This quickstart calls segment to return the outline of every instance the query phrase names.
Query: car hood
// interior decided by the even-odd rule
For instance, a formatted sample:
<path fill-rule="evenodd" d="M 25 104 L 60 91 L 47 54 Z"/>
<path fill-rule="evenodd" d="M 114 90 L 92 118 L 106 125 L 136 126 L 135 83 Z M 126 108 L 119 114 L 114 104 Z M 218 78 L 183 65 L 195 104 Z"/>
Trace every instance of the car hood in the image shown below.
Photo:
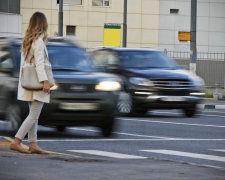
<path fill-rule="evenodd" d="M 56 71 L 53 70 L 54 78 L 58 83 L 63 82 L 61 83 L 69 82 L 86 83 L 94 84 L 96 82 L 104 80 L 113 80 L 120 81 L 120 78 L 118 76 L 111 74 L 102 73 L 94 72 L 80 72 Z"/>
<path fill-rule="evenodd" d="M 132 77 L 131 76 L 143 77 L 151 79 L 180 79 L 185 80 L 183 79 L 189 80 L 197 76 L 190 72 L 186 70 L 180 69 L 138 69 L 130 68 L 125 70 L 128 75 L 128 76 Z"/>

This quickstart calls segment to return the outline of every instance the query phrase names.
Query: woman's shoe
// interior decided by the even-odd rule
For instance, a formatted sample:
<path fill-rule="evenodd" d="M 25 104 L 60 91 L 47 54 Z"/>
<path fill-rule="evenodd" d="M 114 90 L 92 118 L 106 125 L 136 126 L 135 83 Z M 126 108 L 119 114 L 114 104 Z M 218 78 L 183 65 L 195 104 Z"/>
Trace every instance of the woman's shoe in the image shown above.
<path fill-rule="evenodd" d="M 32 153 L 42 154 L 46 155 L 49 153 L 41 149 L 36 149 L 32 147 L 29 147 L 29 151 Z"/>
<path fill-rule="evenodd" d="M 29 153 L 29 151 L 28 151 L 20 146 L 20 145 L 15 144 L 11 143 L 10 145 L 10 149 L 14 151 L 17 151 L 23 153 Z"/>

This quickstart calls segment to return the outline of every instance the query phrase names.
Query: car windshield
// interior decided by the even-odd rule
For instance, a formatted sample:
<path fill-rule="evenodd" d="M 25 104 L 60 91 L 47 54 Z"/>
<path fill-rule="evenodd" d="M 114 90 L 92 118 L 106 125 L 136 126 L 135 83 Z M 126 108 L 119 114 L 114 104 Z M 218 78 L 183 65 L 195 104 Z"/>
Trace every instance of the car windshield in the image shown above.
<path fill-rule="evenodd" d="M 68 71 L 82 71 L 87 72 L 94 71 L 94 67 L 91 60 L 85 55 L 84 51 L 80 48 L 73 47 L 69 46 L 49 46 L 47 47 L 48 51 L 49 59 L 51 63 L 52 67 L 53 70 Z M 20 45 L 16 45 L 13 49 L 17 64 L 17 67 L 19 71 L 21 53 L 20 50 L 21 49 Z"/>
<path fill-rule="evenodd" d="M 159 51 L 121 51 L 119 54 L 119 55 L 122 60 L 123 66 L 126 68 L 174 68 L 177 66 L 175 62 L 167 57 L 165 54 Z"/>
<path fill-rule="evenodd" d="M 91 62 L 85 54 L 83 50 L 80 48 L 65 46 L 49 46 L 47 47 L 48 49 L 49 59 L 51 63 L 53 71 L 54 70 L 59 70 L 78 71 L 93 71 L 93 66 Z"/>

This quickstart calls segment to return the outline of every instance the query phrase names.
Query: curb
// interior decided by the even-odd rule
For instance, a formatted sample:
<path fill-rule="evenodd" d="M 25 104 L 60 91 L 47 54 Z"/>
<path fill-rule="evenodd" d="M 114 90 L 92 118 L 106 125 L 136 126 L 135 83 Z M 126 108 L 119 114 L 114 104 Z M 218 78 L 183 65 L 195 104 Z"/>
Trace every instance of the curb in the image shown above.
<path fill-rule="evenodd" d="M 225 110 L 225 105 L 221 105 L 209 104 L 200 104 L 197 106 L 201 109 L 214 109 Z"/>

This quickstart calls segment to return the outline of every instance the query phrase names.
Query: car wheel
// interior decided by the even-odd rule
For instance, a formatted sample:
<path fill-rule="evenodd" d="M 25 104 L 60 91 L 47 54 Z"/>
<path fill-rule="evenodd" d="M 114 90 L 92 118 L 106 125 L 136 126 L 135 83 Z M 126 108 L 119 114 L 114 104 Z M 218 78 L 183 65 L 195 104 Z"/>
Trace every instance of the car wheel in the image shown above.
<path fill-rule="evenodd" d="M 108 117 L 102 125 L 101 127 L 102 135 L 105 137 L 110 137 L 112 134 L 114 127 L 115 121 L 114 117 Z"/>
<path fill-rule="evenodd" d="M 20 107 L 19 104 L 15 103 L 16 104 L 9 104 L 6 111 L 6 118 L 9 123 L 10 129 L 13 131 L 17 131 L 21 125 L 23 121 L 22 116 L 22 112 Z"/>
<path fill-rule="evenodd" d="M 131 93 L 121 92 L 119 95 L 117 107 L 117 110 L 119 114 L 130 114 L 132 111 L 132 98 L 130 94 Z"/>
<path fill-rule="evenodd" d="M 65 126 L 57 126 L 56 128 L 59 132 L 63 132 L 65 130 Z"/>
<path fill-rule="evenodd" d="M 148 108 L 134 108 L 133 112 L 134 110 L 134 113 L 141 114 L 146 114 L 148 112 Z"/>
<path fill-rule="evenodd" d="M 184 109 L 184 112 L 187 117 L 194 117 L 196 115 L 197 109 L 196 105 L 194 105 L 194 106 L 190 108 Z"/>

